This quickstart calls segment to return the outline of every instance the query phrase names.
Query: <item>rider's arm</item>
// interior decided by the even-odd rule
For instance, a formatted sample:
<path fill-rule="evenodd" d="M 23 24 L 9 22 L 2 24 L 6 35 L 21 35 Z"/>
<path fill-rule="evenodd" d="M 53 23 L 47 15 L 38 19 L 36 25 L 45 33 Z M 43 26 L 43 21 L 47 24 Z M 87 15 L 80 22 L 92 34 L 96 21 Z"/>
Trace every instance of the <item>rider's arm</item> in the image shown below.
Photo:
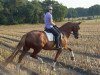
<path fill-rule="evenodd" d="M 56 25 L 55 24 L 53 21 L 52 15 L 50 15 L 50 22 L 52 25 Z"/>
<path fill-rule="evenodd" d="M 52 25 L 55 25 L 55 22 L 54 24 L 53 19 L 50 20 L 50 21 Z"/>

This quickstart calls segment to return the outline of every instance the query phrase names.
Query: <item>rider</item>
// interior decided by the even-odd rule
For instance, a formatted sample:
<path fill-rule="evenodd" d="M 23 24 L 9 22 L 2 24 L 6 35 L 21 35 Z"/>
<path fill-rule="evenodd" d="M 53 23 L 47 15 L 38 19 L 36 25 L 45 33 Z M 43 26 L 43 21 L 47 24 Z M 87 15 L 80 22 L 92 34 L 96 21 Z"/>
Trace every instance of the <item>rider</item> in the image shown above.
<path fill-rule="evenodd" d="M 61 35 L 60 36 L 60 31 L 58 31 L 58 29 L 56 27 L 54 21 L 53 23 L 52 11 L 53 9 L 51 5 L 49 5 L 47 9 L 46 14 L 44 15 L 45 29 L 52 33 L 55 37 L 56 49 L 59 49 L 57 50 L 61 49 L 60 43 L 60 39 Z"/>

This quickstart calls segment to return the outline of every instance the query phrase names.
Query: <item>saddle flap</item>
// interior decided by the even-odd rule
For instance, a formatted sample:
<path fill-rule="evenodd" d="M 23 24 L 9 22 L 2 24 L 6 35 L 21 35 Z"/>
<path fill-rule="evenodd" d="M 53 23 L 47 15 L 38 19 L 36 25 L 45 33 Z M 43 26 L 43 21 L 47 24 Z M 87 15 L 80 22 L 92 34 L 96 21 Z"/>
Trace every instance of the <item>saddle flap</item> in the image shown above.
<path fill-rule="evenodd" d="M 55 41 L 54 35 L 52 33 L 44 31 L 46 34 L 49 41 Z"/>

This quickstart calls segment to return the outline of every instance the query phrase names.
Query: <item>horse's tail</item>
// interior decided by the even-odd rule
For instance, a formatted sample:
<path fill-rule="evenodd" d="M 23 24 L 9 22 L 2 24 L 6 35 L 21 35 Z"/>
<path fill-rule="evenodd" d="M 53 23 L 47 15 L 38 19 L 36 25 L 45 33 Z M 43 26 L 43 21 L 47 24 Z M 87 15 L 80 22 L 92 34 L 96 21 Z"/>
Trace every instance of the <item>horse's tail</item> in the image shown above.
<path fill-rule="evenodd" d="M 20 50 L 25 44 L 26 35 L 23 35 L 22 37 L 15 50 Z"/>
<path fill-rule="evenodd" d="M 21 52 L 21 48 L 25 45 L 25 41 L 26 37 L 27 34 L 26 34 L 24 35 L 23 35 L 20 41 L 14 51 L 6 60 L 6 62 L 11 62 L 18 53 L 20 50 Z"/>

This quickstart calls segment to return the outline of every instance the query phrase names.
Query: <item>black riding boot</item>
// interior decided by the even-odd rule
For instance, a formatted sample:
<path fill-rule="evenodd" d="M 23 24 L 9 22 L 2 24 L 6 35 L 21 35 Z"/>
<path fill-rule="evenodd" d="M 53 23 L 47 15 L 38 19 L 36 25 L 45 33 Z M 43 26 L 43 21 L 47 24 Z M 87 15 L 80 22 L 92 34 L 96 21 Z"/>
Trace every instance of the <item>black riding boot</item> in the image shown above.
<path fill-rule="evenodd" d="M 61 48 L 59 37 L 57 37 L 56 39 L 55 37 L 56 49 L 58 50 L 62 49 Z"/>

